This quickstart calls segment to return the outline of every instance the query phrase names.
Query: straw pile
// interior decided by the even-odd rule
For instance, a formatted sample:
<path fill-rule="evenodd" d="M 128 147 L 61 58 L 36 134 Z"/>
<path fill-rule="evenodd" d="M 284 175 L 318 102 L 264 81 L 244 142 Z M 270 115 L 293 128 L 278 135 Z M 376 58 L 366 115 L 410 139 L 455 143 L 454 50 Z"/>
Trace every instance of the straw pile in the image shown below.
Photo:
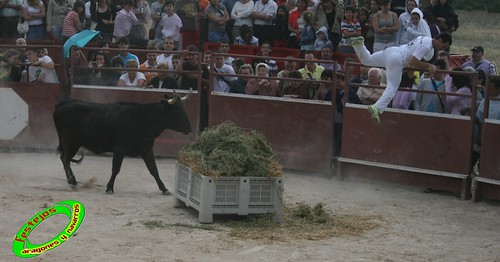
<path fill-rule="evenodd" d="M 186 166 L 190 167 L 194 172 L 207 176 L 216 177 L 224 176 L 237 177 L 241 176 L 264 177 L 270 177 L 283 176 L 282 167 L 278 164 L 276 156 L 266 138 L 261 134 L 253 130 L 248 132 L 238 127 L 234 123 L 226 122 L 215 127 L 206 130 L 201 133 L 199 139 L 193 143 L 185 146 L 180 150 L 179 158 L 179 162 Z"/>

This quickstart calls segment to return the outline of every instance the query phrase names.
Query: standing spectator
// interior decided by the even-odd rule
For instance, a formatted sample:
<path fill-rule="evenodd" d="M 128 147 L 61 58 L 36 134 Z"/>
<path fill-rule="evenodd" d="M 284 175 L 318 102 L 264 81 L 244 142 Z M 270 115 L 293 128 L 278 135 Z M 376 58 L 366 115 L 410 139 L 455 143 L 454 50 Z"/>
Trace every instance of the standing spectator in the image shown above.
<path fill-rule="evenodd" d="M 105 42 L 110 43 L 112 39 L 115 19 L 117 11 L 116 6 L 111 4 L 108 0 L 98 0 L 96 8 L 91 8 L 91 18 L 96 24 L 95 30 L 99 31 L 101 36 Z"/>
<path fill-rule="evenodd" d="M 234 36 L 233 36 L 232 32 L 234 25 L 235 20 L 231 18 L 231 16 L 232 10 L 234 6 L 239 0 L 221 0 L 221 4 L 224 5 L 230 17 L 230 19 L 226 24 L 226 32 L 228 36 L 230 44 L 231 43 L 233 43 Z"/>
<path fill-rule="evenodd" d="M 253 21 L 252 14 L 254 7 L 254 2 L 250 0 L 240 0 L 235 3 L 231 11 L 231 18 L 235 21 L 232 30 L 232 40 L 236 45 L 236 37 L 241 36 L 240 32 L 243 25 L 246 25 L 250 29 L 250 33 L 253 37 L 252 29 L 253 25 Z"/>
<path fill-rule="evenodd" d="M 426 36 L 431 37 L 431 32 L 429 27 L 427 23 L 423 18 L 423 14 L 419 8 L 414 8 L 411 13 L 411 22 L 410 26 L 405 30 L 407 30 L 408 38 L 411 41 L 420 36 Z"/>
<path fill-rule="evenodd" d="M 40 0 L 28 0 L 22 4 L 21 13 L 24 19 L 28 22 L 29 26 L 29 30 L 26 34 L 26 39 L 33 40 L 43 40 L 45 37 L 45 30 L 44 23 L 43 19 L 45 18 L 45 8 L 43 2 Z"/>
<path fill-rule="evenodd" d="M 345 21 L 344 19 L 341 24 L 342 34 L 342 42 L 345 42 L 346 39 L 353 37 L 361 36 L 361 27 L 359 23 L 355 17 L 354 19 L 354 14 L 355 10 L 354 8 L 350 6 L 346 6 L 344 10 Z"/>
<path fill-rule="evenodd" d="M 306 12 L 303 14 L 304 26 L 301 32 L 300 41 L 301 50 L 305 51 L 306 50 L 314 50 L 315 32 L 311 24 L 311 19 L 312 15 L 310 12 Z"/>
<path fill-rule="evenodd" d="M 152 50 L 152 51 L 147 53 L 147 60 L 139 66 L 139 69 L 153 69 L 157 68 L 158 65 L 157 60 L 157 54 Z M 146 78 L 146 83 L 149 83 L 154 76 L 155 78 L 158 74 L 159 73 L 148 71 L 144 71 L 144 74 Z"/>
<path fill-rule="evenodd" d="M 436 36 L 440 34 L 440 30 L 436 20 L 433 14 L 429 11 L 424 9 L 423 11 L 422 9 L 424 19 L 427 23 L 430 29 L 431 35 L 434 38 Z"/>
<path fill-rule="evenodd" d="M 134 71 L 127 71 L 127 73 L 121 75 L 121 76 L 118 82 L 118 86 L 121 87 L 144 87 L 146 82 L 145 83 L 146 79 L 142 72 Z M 125 68 L 136 69 L 138 68 L 138 64 L 136 60 L 127 60 Z"/>
<path fill-rule="evenodd" d="M 306 0 L 297 0 L 297 8 L 291 11 L 289 15 L 288 24 L 288 29 L 291 33 L 290 35 L 288 47 L 293 48 L 300 49 L 300 39 L 305 23 L 303 16 L 307 9 L 307 5 Z"/>
<path fill-rule="evenodd" d="M 4 0 L 0 2 L 0 21 L 1 19 L 0 28 L 0 38 L 5 39 L 16 39 L 19 35 L 17 31 L 17 25 L 19 18 L 21 14 L 20 10 L 24 0 Z"/>
<path fill-rule="evenodd" d="M 432 112 L 442 113 L 446 112 L 446 108 L 444 99 L 441 95 L 428 93 L 417 93 L 415 103 L 415 110 L 419 111 Z M 421 79 L 418 86 L 418 90 L 431 91 L 436 91 L 443 92 L 446 90 L 445 83 L 444 74 L 437 71 L 433 74 L 429 75 L 431 77 Z M 443 60 L 435 60 L 434 64 L 439 70 L 443 70 L 447 67 Z"/>
<path fill-rule="evenodd" d="M 302 79 L 305 79 L 320 80 L 321 74 L 323 72 L 324 68 L 323 66 L 318 65 L 315 63 L 316 57 L 316 53 L 313 51 L 306 51 L 303 59 L 310 60 L 305 62 L 305 66 L 298 71 L 302 74 Z"/>
<path fill-rule="evenodd" d="M 199 1 L 197 0 L 185 0 L 181 1 L 177 1 L 176 5 L 176 9 L 175 13 L 179 16 L 182 22 L 182 27 L 180 31 L 182 36 L 182 48 L 180 45 L 177 50 L 184 50 L 187 46 L 192 45 L 198 45 L 200 36 L 198 29 L 198 17 L 201 11 Z"/>
<path fill-rule="evenodd" d="M 484 71 L 486 74 L 491 75 L 496 75 L 497 73 L 495 64 L 485 59 L 484 58 L 484 48 L 481 46 L 476 46 L 471 49 L 472 52 L 470 60 L 466 62 L 461 65 L 461 68 L 471 67 L 476 70 L 480 69 Z"/>
<path fill-rule="evenodd" d="M 162 42 L 162 36 L 161 29 L 162 31 L 161 20 L 162 18 L 165 14 L 165 0 L 159 0 L 151 4 L 151 16 L 150 16 L 152 21 L 151 25 L 151 29 L 154 30 L 154 34 L 153 38 L 149 37 L 152 41 L 147 45 L 153 46 L 157 44 Z"/>
<path fill-rule="evenodd" d="M 133 11 L 132 10 L 135 4 L 134 0 L 125 0 L 122 4 L 123 8 L 117 13 L 114 25 L 113 35 L 116 40 L 126 37 L 130 40 L 130 44 L 135 45 L 141 48 L 146 47 L 148 41 L 144 39 L 135 37 L 129 34 L 134 23 L 136 23 L 138 20 Z"/>
<path fill-rule="evenodd" d="M 264 63 L 260 63 L 256 66 L 255 73 L 256 77 L 249 80 L 247 84 L 246 91 L 245 89 L 246 94 L 252 95 L 273 96 L 278 97 L 282 96 L 282 92 L 279 88 L 278 83 L 274 80 L 270 79 L 258 78 L 261 77 L 268 77 L 269 73 L 268 66 Z"/>
<path fill-rule="evenodd" d="M 324 27 L 319 28 L 316 33 L 316 39 L 314 45 L 314 50 L 316 51 L 320 51 L 324 48 L 327 47 L 331 49 L 333 48 L 332 42 L 328 39 L 328 33 L 327 28 L 323 26 Z"/>
<path fill-rule="evenodd" d="M 27 74 L 25 73 L 23 78 L 23 82 L 28 82 L 51 83 L 59 83 L 58 77 L 54 68 L 54 63 L 49 56 L 45 56 L 40 59 L 37 55 L 37 49 L 35 48 L 28 47 L 25 52 L 25 54 L 30 63 Z"/>
<path fill-rule="evenodd" d="M 281 47 L 287 47 L 289 42 L 290 32 L 288 28 L 288 25 L 289 13 L 285 5 L 280 5 L 277 9 L 277 13 L 275 19 L 273 19 L 273 24 L 274 40 L 273 42 L 274 46 Z"/>
<path fill-rule="evenodd" d="M 321 0 L 314 10 L 313 15 L 313 24 L 316 30 L 323 26 L 327 27 L 329 33 L 328 38 L 332 41 L 333 47 L 335 53 L 341 40 L 341 23 L 344 17 L 344 4 L 342 0 Z"/>
<path fill-rule="evenodd" d="M 258 38 L 261 43 L 267 42 L 272 43 L 274 39 L 272 30 L 273 20 L 276 16 L 278 5 L 272 0 L 259 0 L 254 4 L 254 9 L 252 13 L 254 27 L 254 35 Z"/>
<path fill-rule="evenodd" d="M 223 42 L 221 41 L 229 42 L 229 39 L 225 29 L 226 23 L 231 19 L 224 5 L 220 4 L 219 0 L 210 0 L 210 4 L 206 10 L 206 15 L 208 18 L 208 35 L 207 40 L 210 42 Z"/>
<path fill-rule="evenodd" d="M 218 75 L 214 77 L 213 87 L 213 91 L 222 92 L 229 92 L 231 86 L 230 82 L 236 80 L 236 77 L 230 76 L 218 76 Z M 221 55 L 216 55 L 214 58 L 214 69 L 215 73 L 228 74 L 235 74 L 234 69 L 230 66 L 224 63 L 225 58 Z"/>
<path fill-rule="evenodd" d="M 133 23 L 132 27 L 131 27 L 129 35 L 133 37 L 135 39 L 142 39 L 147 42 L 148 40 L 148 34 L 145 27 L 146 25 L 149 21 L 149 19 L 151 12 L 148 2 L 145 0 L 135 0 L 135 4 L 133 9 L 132 9 L 137 19 L 137 21 Z"/>
<path fill-rule="evenodd" d="M 397 32 L 399 28 L 399 24 L 397 15 L 393 12 L 389 11 L 390 7 L 390 0 L 381 0 L 379 3 L 381 9 L 378 13 L 374 15 L 373 24 L 375 34 L 374 39 L 374 46 L 373 51 L 376 52 L 383 50 L 388 47 L 395 46 L 398 44 L 396 43 L 397 37 Z"/>
<path fill-rule="evenodd" d="M 48 3 L 46 19 L 47 26 L 46 28 L 47 32 L 51 35 L 51 38 L 59 42 L 63 42 L 63 27 L 64 21 L 69 9 L 71 8 L 67 0 L 49 0 Z"/>
<path fill-rule="evenodd" d="M 252 77 L 253 73 L 254 75 L 252 66 L 249 64 L 243 64 L 239 69 L 238 74 L 242 75 L 246 75 L 244 76 L 238 76 L 237 79 L 231 82 L 231 87 L 229 91 L 230 93 L 234 93 L 245 94 L 245 90 L 251 75 Z"/>
<path fill-rule="evenodd" d="M 174 11 L 174 3 L 170 0 L 166 0 L 165 5 L 165 11 L 166 15 L 162 17 L 161 22 L 163 39 L 170 38 L 174 41 L 174 45 L 178 51 L 179 50 L 182 49 L 182 39 L 180 31 L 183 26 L 182 22 L 178 15 Z"/>
<path fill-rule="evenodd" d="M 251 30 L 249 26 L 245 24 L 238 28 L 240 28 L 239 36 L 235 37 L 234 44 L 237 45 L 248 45 L 259 46 L 259 39 L 254 36 L 253 35 Z"/>
<path fill-rule="evenodd" d="M 169 72 L 167 71 L 158 71 L 160 72 L 154 74 L 157 75 L 151 79 L 151 80 L 147 82 L 147 87 L 150 88 L 173 89 L 177 89 L 177 84 L 175 79 L 171 77 Z M 167 64 L 160 64 L 156 67 L 159 69 L 166 70 L 171 70 L 171 68 L 169 68 Z"/>
<path fill-rule="evenodd" d="M 373 21 L 375 14 L 377 14 L 380 9 L 380 7 L 378 4 L 377 0 L 371 0 L 370 3 L 370 9 L 368 21 L 368 27 L 369 29 L 365 37 L 365 45 L 369 51 L 369 52 L 373 53 L 374 37 L 375 33 L 373 27 Z"/>
<path fill-rule="evenodd" d="M 62 33 L 63 37 L 63 42 L 64 42 L 72 36 L 79 32 L 83 30 L 85 28 L 81 25 L 86 23 L 85 22 L 85 6 L 84 2 L 83 2 L 79 0 L 74 3 L 73 8 L 66 16 L 64 19 L 63 25 L 63 29 Z"/>
<path fill-rule="evenodd" d="M 405 12 L 405 4 L 409 1 L 405 0 L 391 0 L 390 3 L 390 7 L 391 5 L 390 11 L 391 11 L 397 14 L 397 16 L 399 16 Z"/>
<path fill-rule="evenodd" d="M 372 31 L 369 12 L 368 9 L 364 8 L 361 8 L 358 13 L 358 22 L 360 23 L 361 31 L 361 37 L 362 35 L 365 39 L 365 45 L 369 45 L 370 43 L 367 42 L 367 38 L 369 38 L 368 34 L 371 30 Z M 374 37 L 372 36 L 371 36 L 372 38 Z"/>
<path fill-rule="evenodd" d="M 436 4 L 432 6 L 432 12 L 436 19 L 441 32 L 446 32 L 451 33 L 458 29 L 459 25 L 458 16 L 455 11 L 453 7 L 449 4 L 449 0 L 436 0 Z"/>
<path fill-rule="evenodd" d="M 414 8 L 418 7 L 420 1 L 416 0 L 406 0 L 406 7 L 404 12 L 400 14 L 398 20 L 399 24 L 396 41 L 398 45 L 406 44 L 410 42 L 411 41 L 408 37 L 407 32 L 407 28 L 411 26 L 412 25 L 411 18 L 411 14 Z"/>

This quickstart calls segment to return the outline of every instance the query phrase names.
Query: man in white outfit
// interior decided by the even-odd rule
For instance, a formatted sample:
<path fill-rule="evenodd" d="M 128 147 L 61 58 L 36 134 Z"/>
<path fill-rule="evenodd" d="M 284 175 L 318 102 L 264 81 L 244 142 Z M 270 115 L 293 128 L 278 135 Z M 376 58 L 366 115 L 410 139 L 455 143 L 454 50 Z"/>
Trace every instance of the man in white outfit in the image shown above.
<path fill-rule="evenodd" d="M 371 54 L 366 48 L 363 43 L 364 39 L 361 37 L 350 38 L 350 43 L 353 47 L 359 59 L 365 66 L 380 67 L 386 67 L 387 86 L 381 97 L 377 101 L 374 105 L 369 106 L 368 110 L 371 114 L 374 121 L 378 124 L 380 121 L 380 115 L 386 108 L 396 94 L 401 82 L 403 67 L 413 67 L 419 69 L 424 69 L 433 74 L 436 70 L 436 66 L 430 63 L 419 61 L 423 59 L 428 62 L 434 56 L 434 50 L 444 50 L 449 48 L 452 43 L 452 37 L 449 33 L 444 33 L 432 38 L 425 36 L 418 37 L 407 44 L 394 47 L 390 47 L 378 52 Z"/>

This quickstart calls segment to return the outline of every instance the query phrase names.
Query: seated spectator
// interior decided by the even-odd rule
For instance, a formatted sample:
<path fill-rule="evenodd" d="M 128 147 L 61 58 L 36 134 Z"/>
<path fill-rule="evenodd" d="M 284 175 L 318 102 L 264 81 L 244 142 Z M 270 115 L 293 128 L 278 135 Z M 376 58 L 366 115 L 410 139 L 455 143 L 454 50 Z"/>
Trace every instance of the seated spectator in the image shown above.
<path fill-rule="evenodd" d="M 261 51 L 258 55 L 262 57 L 263 58 L 259 58 L 253 59 L 252 64 L 254 67 L 258 64 L 262 62 L 267 64 L 268 66 L 269 72 L 271 76 L 276 76 L 277 72 L 278 74 L 278 69 L 277 64 L 275 60 L 269 59 L 271 56 L 271 46 L 269 42 L 263 42 L 261 47 Z"/>
<path fill-rule="evenodd" d="M 233 59 L 232 65 L 233 69 L 235 72 L 239 72 L 239 68 L 246 63 L 244 58 L 238 58 L 234 60 Z"/>
<path fill-rule="evenodd" d="M 500 101 L 498 100 L 490 100 L 489 103 L 488 119 L 493 119 L 500 120 Z M 500 78 L 498 77 L 493 77 L 489 83 L 489 85 L 488 89 L 490 93 L 490 98 L 500 98 Z M 483 99 L 480 103 L 477 110 L 476 117 L 478 121 L 482 124 L 485 120 L 484 110 L 485 104 L 485 99 Z"/>
<path fill-rule="evenodd" d="M 228 41 L 221 41 L 219 46 L 217 52 L 221 53 L 226 54 L 224 58 L 224 64 L 231 66 L 232 66 L 232 62 L 234 61 L 234 58 L 229 55 L 230 46 Z"/>
<path fill-rule="evenodd" d="M 302 74 L 302 79 L 307 79 L 320 80 L 321 74 L 323 72 L 324 68 L 323 66 L 318 65 L 315 63 L 316 57 L 316 53 L 313 51 L 306 51 L 303 59 L 310 60 L 305 62 L 305 66 L 298 71 Z"/>
<path fill-rule="evenodd" d="M 254 73 L 252 66 L 249 64 L 243 64 L 239 69 L 238 74 L 242 75 L 246 75 L 237 77 L 237 79 L 231 82 L 231 87 L 229 92 L 232 93 L 246 94 L 245 90 L 248 82 L 250 78 Z"/>
<path fill-rule="evenodd" d="M 253 20 L 251 16 L 254 8 L 254 2 L 249 0 L 239 0 L 237 1 L 233 0 L 234 5 L 230 11 L 231 13 L 231 17 L 234 21 L 234 25 L 232 29 L 232 38 L 233 36 L 232 42 L 236 44 L 236 38 L 240 35 L 244 35 L 241 33 L 241 27 L 245 25 L 249 28 L 251 37 L 253 35 L 252 30 L 253 24 Z"/>
<path fill-rule="evenodd" d="M 273 96 L 279 97 L 283 95 L 279 88 L 278 83 L 274 80 L 270 79 L 258 78 L 261 77 L 269 77 L 269 72 L 267 64 L 263 63 L 259 63 L 256 67 L 255 72 L 256 77 L 249 80 L 246 87 L 246 94 L 252 95 Z"/>
<path fill-rule="evenodd" d="M 381 88 L 359 87 L 357 91 L 357 95 L 361 100 L 363 104 L 368 105 L 375 103 L 381 96 L 385 89 Z M 373 86 L 385 86 L 382 80 L 382 69 L 378 68 L 370 68 L 368 71 L 368 80 L 365 84 Z"/>
<path fill-rule="evenodd" d="M 206 50 L 203 54 L 203 63 L 204 63 L 208 65 L 212 64 L 211 63 L 211 61 L 212 51 L 210 50 Z"/>
<path fill-rule="evenodd" d="M 462 64 L 461 67 L 462 69 L 467 67 L 471 67 L 475 70 L 481 69 L 482 70 L 488 75 L 496 75 L 497 73 L 495 64 L 485 59 L 484 58 L 484 48 L 481 46 L 476 46 L 471 49 L 472 52 L 470 60 Z"/>
<path fill-rule="evenodd" d="M 123 87 L 144 87 L 146 82 L 146 78 L 142 72 L 134 71 L 127 71 L 127 73 L 121 75 L 121 76 L 118 82 L 118 86 Z M 138 63 L 134 60 L 128 60 L 126 64 L 125 68 L 138 69 Z"/>
<path fill-rule="evenodd" d="M 316 33 L 316 39 L 314 43 L 314 50 L 317 51 L 321 51 L 324 47 L 328 47 L 332 50 L 333 50 L 333 46 L 331 41 L 328 38 L 328 30 L 325 26 L 321 26 Z"/>
<path fill-rule="evenodd" d="M 240 27 L 240 29 L 239 36 L 236 37 L 234 41 L 234 44 L 239 45 L 248 45 L 259 46 L 259 39 L 254 36 L 253 35 L 251 30 L 249 26 L 245 24 Z"/>
<path fill-rule="evenodd" d="M 74 56 L 72 56 L 70 51 L 70 57 L 72 57 L 72 61 L 68 64 L 68 73 L 71 75 L 69 76 L 73 75 L 73 82 L 77 84 L 81 84 L 85 83 L 89 80 L 88 79 L 86 75 L 88 72 L 88 62 L 86 58 L 83 54 L 81 50 L 77 50 Z M 39 54 L 38 55 L 40 58 L 40 55 L 46 53 L 43 49 L 39 50 Z"/>
<path fill-rule="evenodd" d="M 169 72 L 165 71 L 160 71 L 148 82 L 147 87 L 150 88 L 173 89 L 177 89 L 177 84 L 175 79 L 171 77 Z M 164 64 L 160 64 L 156 67 L 159 69 L 168 70 L 172 70 L 167 66 L 169 65 L 162 63 Z"/>
<path fill-rule="evenodd" d="M 16 40 L 15 44 L 19 46 L 26 46 L 27 44 L 25 39 L 23 38 L 20 38 L 16 39 Z"/>
<path fill-rule="evenodd" d="M 407 109 L 414 108 L 414 101 L 415 103 L 417 93 L 413 92 L 406 91 L 402 91 L 401 89 L 405 90 L 413 89 L 417 89 L 415 82 L 415 76 L 412 70 L 408 72 L 403 72 L 402 79 L 400 84 L 400 88 L 393 99 L 392 104 L 392 108 Z"/>
<path fill-rule="evenodd" d="M 140 63 L 138 57 L 128 51 L 129 49 L 129 45 L 130 43 L 128 38 L 127 37 L 123 37 L 123 38 L 118 39 L 117 43 L 119 50 L 120 48 L 120 53 L 116 56 L 121 58 L 123 62 L 123 66 L 126 66 L 126 63 L 131 59 L 136 61 L 138 65 Z"/>
<path fill-rule="evenodd" d="M 87 84 L 91 85 L 108 86 L 115 86 L 119 79 L 113 79 L 114 72 L 109 70 L 99 70 L 103 68 L 111 67 L 109 59 L 107 55 L 104 51 L 98 51 L 88 65 L 90 72 L 89 74 L 85 74 L 87 78 Z M 119 60 L 120 65 L 123 63 Z"/>
<path fill-rule="evenodd" d="M 284 64 L 284 69 L 278 72 L 277 77 L 281 78 L 282 77 L 288 77 L 290 71 L 297 70 L 297 64 L 294 57 L 292 56 L 287 56 L 285 61 Z"/>
<path fill-rule="evenodd" d="M 13 49 L 9 49 L 4 53 L 2 58 L 0 60 L 0 80 L 7 81 L 12 81 L 19 82 L 20 80 L 22 69 L 21 64 L 19 59 L 20 55 L 18 51 Z"/>
<path fill-rule="evenodd" d="M 333 84 L 333 82 L 329 82 L 331 83 L 320 83 L 318 89 L 317 89 L 313 98 L 315 100 L 325 100 L 325 98 L 328 92 L 332 93 L 331 92 Z M 332 70 L 326 69 L 322 72 L 321 76 L 321 80 L 324 81 L 332 81 L 333 75 L 333 74 Z M 337 81 L 337 85 L 338 87 L 338 83 Z M 337 75 L 340 76 L 340 74 Z M 331 96 L 330 99 L 331 101 Z"/>
<path fill-rule="evenodd" d="M 463 110 L 471 107 L 471 97 L 456 96 L 450 95 L 445 95 L 445 102 L 446 108 L 448 113 L 458 115 L 462 115 L 464 111 Z M 452 78 L 452 87 L 445 92 L 450 92 L 459 94 L 463 94 L 470 95 L 472 94 L 470 77 L 465 75 L 454 75 Z M 464 71 L 460 68 L 456 68 L 452 71 Z"/>
<path fill-rule="evenodd" d="M 29 61 L 29 65 L 27 73 L 24 73 L 23 82 L 28 82 L 51 83 L 59 83 L 59 80 L 55 70 L 55 66 L 53 61 L 49 56 L 45 56 L 40 59 L 37 55 L 37 48 L 27 47 L 25 53 L 26 56 Z"/>
<path fill-rule="evenodd" d="M 157 59 L 157 54 L 154 52 L 148 52 L 147 55 L 147 60 L 139 66 L 139 69 L 154 69 L 158 66 Z M 149 83 L 153 77 L 158 76 L 158 74 L 157 72 L 145 71 L 143 72 L 146 78 L 146 83 Z"/>
<path fill-rule="evenodd" d="M 317 63 L 325 69 L 334 70 L 334 60 L 332 60 L 332 57 L 333 51 L 332 47 L 326 46 L 325 46 L 320 50 L 321 52 L 321 60 L 329 61 L 333 61 L 330 63 L 323 62 L 319 63 Z M 342 67 L 338 62 L 336 67 L 337 71 L 342 71 Z"/>
<path fill-rule="evenodd" d="M 414 109 L 418 111 L 444 113 L 446 109 L 445 106 L 445 102 L 442 96 L 437 94 L 425 93 L 417 93 L 414 106 Z M 441 92 L 445 91 L 445 83 L 444 74 L 437 71 L 432 75 L 428 78 L 422 78 L 418 86 L 418 90 L 435 91 Z M 438 70 L 444 70 L 446 66 L 445 62 L 442 60 L 436 60 L 434 63 Z"/>
<path fill-rule="evenodd" d="M 214 75 L 213 91 L 224 92 L 229 92 L 231 84 L 230 83 L 231 81 L 236 80 L 236 77 L 232 76 L 222 76 L 216 75 L 215 77 Z M 224 56 L 220 55 L 216 55 L 214 58 L 214 72 L 216 73 L 229 74 L 235 74 L 234 69 L 230 66 L 226 64 L 224 64 Z"/>
<path fill-rule="evenodd" d="M 116 56 L 110 60 L 110 67 L 115 68 L 117 69 L 113 71 L 112 70 L 111 79 L 112 86 L 116 86 L 122 74 L 127 73 L 121 69 L 124 68 L 123 61 L 124 60 L 120 57 Z"/>
<path fill-rule="evenodd" d="M 314 93 L 315 89 L 313 85 L 307 82 L 301 81 L 296 81 L 290 80 L 285 83 L 285 81 L 281 81 L 280 84 L 283 95 L 283 97 L 295 98 L 306 99 L 311 99 L 314 97 Z M 301 74 L 298 70 L 294 70 L 289 72 L 288 77 L 289 78 L 299 79 L 303 79 Z"/>

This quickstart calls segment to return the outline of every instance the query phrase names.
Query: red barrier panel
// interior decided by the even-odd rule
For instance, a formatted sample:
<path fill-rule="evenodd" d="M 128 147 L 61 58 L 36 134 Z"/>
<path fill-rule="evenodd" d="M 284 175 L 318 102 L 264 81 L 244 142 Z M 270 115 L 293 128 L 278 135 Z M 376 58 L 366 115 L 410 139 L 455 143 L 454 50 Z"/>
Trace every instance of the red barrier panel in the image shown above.
<path fill-rule="evenodd" d="M 333 117 L 332 106 L 329 102 L 270 97 L 262 96 L 240 95 L 214 92 L 209 97 L 209 126 L 214 126 L 225 121 L 232 121 L 241 127 L 256 130 L 264 134 L 278 155 L 279 161 L 285 168 L 329 174 L 331 169 L 331 164 L 333 132 Z"/>
<path fill-rule="evenodd" d="M 55 106 L 62 96 L 60 86 L 56 84 L 30 83 L 30 84 L 14 82 L 0 82 L 0 91 L 3 97 L 2 98 L 14 103 L 13 107 L 7 109 L 14 115 L 9 119 L 0 123 L 2 135 L 13 132 L 8 139 L 3 138 L 0 141 L 0 147 L 25 148 L 50 149 L 55 150 L 58 144 L 57 133 L 53 121 L 52 114 Z M 27 114 L 28 123 L 16 123 L 17 120 L 23 119 L 25 114 Z M 16 125 L 27 125 L 21 130 L 11 130 Z M 6 114 L 8 110 L 4 110 L 1 114 Z"/>
<path fill-rule="evenodd" d="M 144 103 L 150 103 L 159 102 L 167 92 L 171 94 L 172 90 L 145 89 L 135 88 L 85 86 L 74 86 L 72 90 L 72 98 L 93 102 L 100 103 L 129 102 Z M 188 100 L 183 103 L 191 123 L 193 133 L 190 135 L 186 135 L 170 130 L 165 130 L 155 141 L 154 149 L 155 155 L 171 157 L 176 157 L 180 148 L 184 145 L 192 141 L 197 135 L 198 126 L 199 106 L 200 99 L 198 93 L 193 93 Z M 178 90 L 181 95 L 187 92 Z"/>
<path fill-rule="evenodd" d="M 472 195 L 474 201 L 484 198 L 495 199 L 500 200 L 500 121 L 496 120 L 486 119 L 483 125 L 480 161 L 479 176 L 473 179 L 473 190 Z"/>
<path fill-rule="evenodd" d="M 392 109 L 387 109 L 382 116 L 380 125 L 374 124 L 366 106 L 347 104 L 344 110 L 344 120 L 341 157 L 339 161 L 338 171 L 341 176 L 356 175 L 375 178 L 459 193 L 464 198 L 469 197 L 469 176 L 471 152 L 472 123 L 470 117 Z"/>

